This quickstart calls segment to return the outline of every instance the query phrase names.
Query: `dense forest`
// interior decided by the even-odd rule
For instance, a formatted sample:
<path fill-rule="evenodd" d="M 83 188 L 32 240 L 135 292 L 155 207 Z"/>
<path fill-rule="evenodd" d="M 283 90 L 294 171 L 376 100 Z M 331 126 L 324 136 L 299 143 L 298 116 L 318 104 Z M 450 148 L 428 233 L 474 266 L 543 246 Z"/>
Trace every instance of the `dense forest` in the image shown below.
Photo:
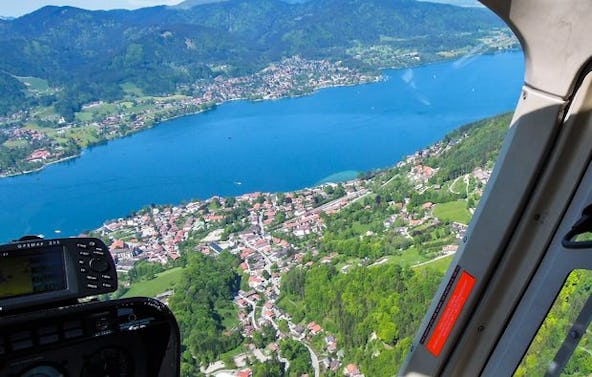
<path fill-rule="evenodd" d="M 453 179 L 470 172 L 477 167 L 484 166 L 492 166 L 499 153 L 505 136 L 507 132 L 507 128 L 513 115 L 508 113 L 503 115 L 481 121 L 463 126 L 453 131 L 444 138 L 444 142 L 458 139 L 462 137 L 463 140 L 436 158 L 427 158 L 426 164 L 439 169 L 432 181 L 435 183 L 440 183 Z"/>
<path fill-rule="evenodd" d="M 585 270 L 575 270 L 570 274 L 530 347 L 514 376 L 520 377 L 533 376 L 543 376 L 552 366 L 552 362 L 569 332 L 571 327 L 586 303 L 590 299 L 592 292 L 592 272 Z M 562 372 L 560 376 L 579 377 L 590 376 L 592 372 L 592 354 L 590 349 L 592 342 L 589 328 L 584 334 L 568 363 Z"/>
<path fill-rule="evenodd" d="M 236 317 L 236 308 L 232 300 L 239 290 L 241 278 L 236 269 L 239 261 L 237 257 L 227 253 L 222 253 L 216 258 L 207 257 L 201 254 L 195 253 L 189 255 L 181 282 L 176 287 L 176 293 L 170 298 L 170 306 L 176 316 L 182 336 L 184 350 L 183 354 L 182 375 L 187 376 L 194 376 L 199 374 L 199 365 L 214 361 L 223 353 L 235 348 L 242 343 L 242 335 L 235 329 L 227 330 L 226 322 L 233 322 Z"/>
<path fill-rule="evenodd" d="M 389 50 L 391 57 L 401 64 L 413 63 L 403 56 L 415 52 L 419 63 L 444 58 L 438 53 L 464 48 L 468 50 L 483 43 L 479 39 L 504 26 L 495 16 L 483 9 L 465 8 L 406 0 L 339 1 L 335 0 L 320 0 L 298 4 L 288 4 L 279 0 L 233 0 L 195 6 L 145 8 L 134 11 L 88 11 L 70 7 L 47 7 L 14 20 L 0 20 L 0 82 L 5 89 L 0 95 L 0 114 L 26 108 L 33 103 L 53 103 L 60 114 L 67 117 L 80 109 L 81 105 L 98 100 L 109 101 L 122 98 L 126 87 L 134 86 L 147 95 L 161 95 L 176 92 L 200 80 L 208 80 L 218 76 L 232 77 L 252 73 L 282 58 L 297 55 L 312 59 L 344 60 L 349 66 L 376 70 L 376 65 L 363 58 L 366 48 Z M 59 89 L 46 95 L 35 93 L 26 98 L 19 77 L 34 77 L 47 80 L 50 87 Z M 394 60 L 385 64 L 396 65 Z"/>
<path fill-rule="evenodd" d="M 316 321 L 330 331 L 338 335 L 339 342 L 344 345 L 348 359 L 358 362 L 367 376 L 391 376 L 401 365 L 408 351 L 416 331 L 442 277 L 442 273 L 431 269 L 416 271 L 396 265 L 391 265 L 355 268 L 346 274 L 340 273 L 332 266 L 321 265 L 306 271 L 298 268 L 292 270 L 283 277 L 282 284 L 283 300 L 291 301 L 301 308 L 303 314 L 307 321 Z"/>

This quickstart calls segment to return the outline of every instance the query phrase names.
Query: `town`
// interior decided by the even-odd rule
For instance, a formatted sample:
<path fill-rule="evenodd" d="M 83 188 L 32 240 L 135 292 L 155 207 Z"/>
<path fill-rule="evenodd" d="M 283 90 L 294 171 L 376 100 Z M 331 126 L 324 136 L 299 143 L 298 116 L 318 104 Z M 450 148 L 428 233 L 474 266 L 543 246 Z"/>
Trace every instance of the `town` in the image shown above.
<path fill-rule="evenodd" d="M 222 75 L 213 80 L 198 82 L 180 89 L 181 94 L 159 97 L 137 96 L 135 92 L 125 99 L 112 104 L 99 101 L 84 105 L 73 121 L 67 121 L 64 117 L 46 109 L 34 110 L 25 110 L 0 118 L 0 145 L 7 147 L 6 151 L 20 152 L 5 161 L 0 155 L 0 177 L 21 174 L 40 169 L 50 163 L 78 156 L 83 148 L 103 141 L 115 139 L 179 116 L 206 111 L 226 102 L 238 100 L 265 100 L 304 95 L 325 87 L 352 85 L 380 80 L 380 75 L 366 74 L 345 66 L 340 62 L 331 62 L 327 60 L 308 60 L 294 55 L 251 75 L 228 78 Z M 225 67 L 216 67 L 223 72 Z"/>
<path fill-rule="evenodd" d="M 372 194 L 374 179 L 356 179 L 347 182 L 330 183 L 289 193 L 251 193 L 229 198 L 214 197 L 203 201 L 192 201 L 183 205 L 151 207 L 145 208 L 133 216 L 106 222 L 96 233 L 108 242 L 119 272 L 126 273 L 140 260 L 163 264 L 177 260 L 182 252 L 180 245 L 192 244 L 190 251 L 214 257 L 225 250 L 237 256 L 241 259 L 240 269 L 248 280 L 248 289 L 240 290 L 234 300 L 238 308 L 238 318 L 242 335 L 249 340 L 259 331 L 271 327 L 276 333 L 276 340 L 262 350 L 250 345 L 250 355 L 263 362 L 278 350 L 278 341 L 288 337 L 301 342 L 309 351 L 316 377 L 323 371 L 343 372 L 344 376 L 363 376 L 357 365 L 345 362 L 335 335 L 328 332 L 315 322 L 299 323 L 277 304 L 281 296 L 281 276 L 294 268 L 309 268 L 315 263 L 331 263 L 338 253 L 319 256 L 319 250 L 304 240 L 321 238 L 326 226 L 324 218 L 335 214 Z M 452 242 L 444 245 L 427 259 L 434 260 L 453 254 L 466 229 L 466 223 L 452 221 L 446 226 L 434 213 L 435 204 L 428 202 L 412 207 L 407 197 L 403 202 L 389 203 L 397 212 L 384 220 L 384 229 L 395 232 L 412 242 L 419 229 L 448 226 Z M 459 140 L 438 143 L 401 161 L 395 169 L 400 172 L 407 172 L 405 178 L 418 193 L 430 190 L 469 191 L 469 182 L 473 182 L 478 196 L 491 173 L 490 169 L 478 168 L 466 175 L 459 177 L 446 187 L 429 182 L 437 171 L 424 162 L 431 157 L 436 157 L 454 146 Z M 250 376 L 247 354 L 242 354 L 234 358 L 238 376 Z M 225 376 L 226 364 L 219 360 L 201 371 L 207 374 Z M 171 289 L 156 296 L 165 302 L 174 293 Z M 366 263 L 378 264 L 387 263 L 388 257 Z M 351 265 L 345 264 L 340 271 L 346 274 Z M 393 177 L 380 184 L 383 188 L 392 181 Z M 322 347 L 312 340 L 322 338 Z"/>

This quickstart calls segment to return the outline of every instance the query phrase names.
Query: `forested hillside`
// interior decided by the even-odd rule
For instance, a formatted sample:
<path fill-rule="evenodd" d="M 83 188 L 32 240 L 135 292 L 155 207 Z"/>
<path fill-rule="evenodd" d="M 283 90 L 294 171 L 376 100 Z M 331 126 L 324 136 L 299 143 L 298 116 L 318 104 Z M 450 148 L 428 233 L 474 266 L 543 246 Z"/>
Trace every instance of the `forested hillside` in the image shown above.
<path fill-rule="evenodd" d="M 237 258 L 229 254 L 223 254 L 216 258 L 207 257 L 200 254 L 194 254 L 188 258 L 182 278 L 176 289 L 179 293 L 171 297 L 170 306 L 176 316 L 181 331 L 183 335 L 185 348 L 183 355 L 183 375 L 194 375 L 198 373 L 197 365 L 215 361 L 220 354 L 235 348 L 241 344 L 242 337 L 237 330 L 227 324 L 235 322 L 236 310 L 232 301 L 238 291 L 240 284 L 240 277 L 235 270 L 238 264 Z"/>
<path fill-rule="evenodd" d="M 482 9 L 472 9 L 406 0 L 339 1 L 335 0 L 320 0 L 298 4 L 288 4 L 279 0 L 233 0 L 186 7 L 158 7 L 129 11 L 89 11 L 68 7 L 47 7 L 18 19 L 0 22 L 0 80 L 11 82 L 0 95 L 0 112 L 8 113 L 36 101 L 53 103 L 62 115 L 79 110 L 81 105 L 95 100 L 113 100 L 123 97 L 126 87 L 133 85 L 149 95 L 171 94 L 199 80 L 221 76 L 229 77 L 249 74 L 285 57 L 297 55 L 310 59 L 346 60 L 347 65 L 376 70 L 377 64 L 396 65 L 415 64 L 444 58 L 440 53 L 483 45 L 483 38 L 490 36 L 503 25 L 493 15 Z M 22 101 L 23 91 L 14 78 L 34 77 L 46 80 L 57 91 L 48 96 L 33 92 L 30 101 Z M 379 50 L 384 57 L 375 56 Z"/>
<path fill-rule="evenodd" d="M 297 268 L 291 271 L 283 277 L 282 290 L 286 296 L 282 299 L 292 301 L 292 305 L 300 307 L 307 321 L 316 321 L 329 331 L 338 334 L 338 341 L 345 349 L 349 360 L 360 365 L 366 376 L 391 376 L 401 365 L 409 349 L 421 321 L 443 276 L 442 272 L 430 268 L 418 271 L 392 264 L 369 267 L 360 267 L 350 270 L 347 274 L 341 273 L 333 266 L 317 266 L 305 272 Z"/>
<path fill-rule="evenodd" d="M 470 216 L 469 209 L 476 207 L 484 182 L 468 176 L 475 169 L 481 167 L 491 169 L 501 147 L 511 116 L 507 114 L 462 127 L 448 135 L 424 155 L 413 158 L 408 163 L 381 173 L 372 178 L 372 194 L 348 206 L 335 215 L 326 217 L 326 229 L 319 247 L 321 251 L 328 254 L 334 252 L 351 257 L 377 259 L 381 257 L 401 255 L 410 249 L 424 257 L 437 254 L 446 245 L 455 243 L 455 235 L 450 224 L 455 221 L 467 223 Z M 438 207 L 451 206 L 456 216 L 439 216 Z M 424 176 L 413 166 L 427 166 L 432 173 Z M 420 222 L 433 207 L 436 216 L 429 216 Z M 408 232 L 401 231 L 401 226 L 415 224 L 410 226 Z M 417 189 L 418 182 L 422 184 L 422 189 Z M 385 229 L 385 223 L 391 224 Z"/>

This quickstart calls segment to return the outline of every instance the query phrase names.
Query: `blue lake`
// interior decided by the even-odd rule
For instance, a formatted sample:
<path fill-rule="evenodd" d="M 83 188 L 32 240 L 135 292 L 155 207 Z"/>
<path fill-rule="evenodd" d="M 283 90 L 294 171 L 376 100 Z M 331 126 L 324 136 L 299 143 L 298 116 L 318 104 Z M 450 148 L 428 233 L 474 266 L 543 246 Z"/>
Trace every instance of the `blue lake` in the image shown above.
<path fill-rule="evenodd" d="M 310 96 L 262 102 L 239 101 L 225 104 L 210 112 L 179 118 L 131 136 L 86 150 L 79 158 L 51 166 L 37 173 L 0 180 L 0 241 L 7 241 L 25 234 L 44 234 L 51 238 L 58 229 L 63 236 L 75 235 L 85 230 L 97 228 L 106 220 L 124 216 L 149 204 L 173 204 L 196 198 L 204 199 L 214 195 L 227 196 L 256 191 L 276 192 L 294 190 L 314 185 L 331 175 L 349 171 L 362 171 L 394 165 L 403 157 L 440 139 L 448 132 L 463 124 L 511 110 L 515 106 L 523 79 L 523 58 L 520 52 L 475 57 L 410 69 L 386 70 L 384 81 L 358 86 L 323 89 Z"/>

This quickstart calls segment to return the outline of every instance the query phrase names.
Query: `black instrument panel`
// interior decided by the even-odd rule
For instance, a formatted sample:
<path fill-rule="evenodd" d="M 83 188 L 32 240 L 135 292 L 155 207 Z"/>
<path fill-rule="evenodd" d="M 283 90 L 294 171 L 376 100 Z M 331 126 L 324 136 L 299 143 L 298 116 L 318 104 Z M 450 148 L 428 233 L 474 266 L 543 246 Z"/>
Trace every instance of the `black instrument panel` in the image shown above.
<path fill-rule="evenodd" d="M 143 298 L 134 298 L 107 302 L 95 302 L 26 313 L 0 318 L 0 377 L 102 377 L 106 376 L 121 377 L 161 377 L 178 375 L 180 346 L 179 333 L 175 319 L 169 309 L 163 304 L 153 299 Z"/>

